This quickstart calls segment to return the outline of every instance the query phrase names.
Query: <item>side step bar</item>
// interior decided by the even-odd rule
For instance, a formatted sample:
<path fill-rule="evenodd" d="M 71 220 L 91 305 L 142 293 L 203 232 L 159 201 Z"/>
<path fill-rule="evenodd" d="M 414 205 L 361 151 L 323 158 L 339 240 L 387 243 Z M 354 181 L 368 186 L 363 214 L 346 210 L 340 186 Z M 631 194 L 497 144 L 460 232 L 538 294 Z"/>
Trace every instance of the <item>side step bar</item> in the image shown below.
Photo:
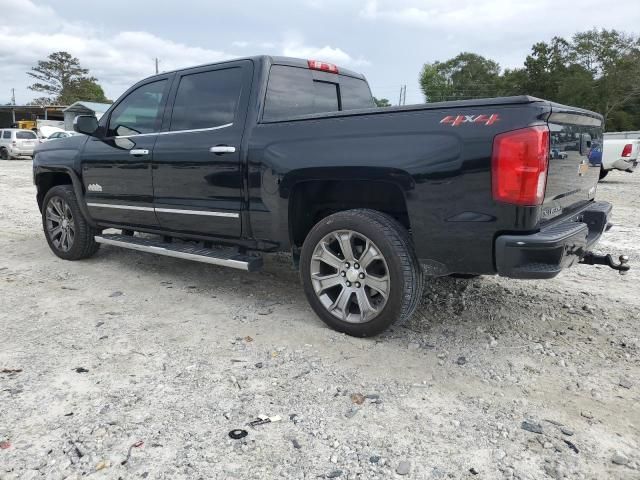
<path fill-rule="evenodd" d="M 232 250 L 217 250 L 184 244 L 167 243 L 162 241 L 120 234 L 104 234 L 93 237 L 99 243 L 166 256 L 195 261 L 216 265 L 234 268 L 251 272 L 258 270 L 262 267 L 262 257 L 242 254 Z"/>

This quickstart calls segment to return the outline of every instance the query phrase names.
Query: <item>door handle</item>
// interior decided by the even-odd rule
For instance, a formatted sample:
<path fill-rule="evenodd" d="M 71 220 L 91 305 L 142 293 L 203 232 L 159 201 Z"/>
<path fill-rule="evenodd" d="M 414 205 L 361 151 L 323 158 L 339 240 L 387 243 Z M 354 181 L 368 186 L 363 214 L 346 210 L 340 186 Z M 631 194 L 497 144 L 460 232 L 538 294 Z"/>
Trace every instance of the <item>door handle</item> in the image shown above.
<path fill-rule="evenodd" d="M 130 155 L 137 156 L 149 155 L 149 150 L 145 149 L 133 149 L 129 151 Z"/>
<path fill-rule="evenodd" d="M 218 146 L 210 147 L 209 151 L 212 153 L 220 154 L 229 153 L 235 153 L 237 149 L 233 146 L 231 146 L 220 145 Z"/>

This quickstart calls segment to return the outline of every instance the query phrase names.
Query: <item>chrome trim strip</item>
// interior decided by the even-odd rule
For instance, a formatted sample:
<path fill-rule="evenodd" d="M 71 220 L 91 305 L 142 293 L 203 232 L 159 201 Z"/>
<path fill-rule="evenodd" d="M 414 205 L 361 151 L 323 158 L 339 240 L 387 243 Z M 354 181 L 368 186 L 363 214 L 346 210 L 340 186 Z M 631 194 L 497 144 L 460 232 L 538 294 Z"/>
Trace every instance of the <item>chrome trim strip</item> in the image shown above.
<path fill-rule="evenodd" d="M 219 126 L 199 129 L 192 129 L 171 131 L 155 132 L 129 135 L 110 137 L 115 139 L 128 138 L 141 137 L 159 135 L 168 135 L 182 133 L 188 133 L 199 132 L 212 131 L 227 128 L 233 126 L 233 122 Z"/>
<path fill-rule="evenodd" d="M 92 207 L 106 208 L 121 209 L 127 210 L 148 211 L 153 212 L 155 208 L 149 207 L 142 207 L 126 205 L 109 204 L 99 203 L 87 203 L 87 206 Z"/>
<path fill-rule="evenodd" d="M 193 215 L 211 216 L 222 217 L 235 218 L 239 218 L 239 213 L 223 212 L 210 211 L 192 210 L 175 209 L 165 208 L 155 208 L 155 212 L 167 213 L 171 213 Z"/>
<path fill-rule="evenodd" d="M 190 260 L 216 265 L 229 267 L 238 269 L 248 271 L 249 267 L 249 263 L 238 260 L 224 259 L 215 258 L 171 250 L 166 249 L 162 247 L 141 245 L 134 244 L 117 240 L 109 239 L 99 236 L 95 236 L 94 240 L 98 243 L 106 244 L 134 250 L 157 254 L 165 256 Z"/>
<path fill-rule="evenodd" d="M 143 207 L 126 205 L 95 203 L 90 202 L 86 205 L 92 207 L 105 208 L 122 209 L 127 210 L 146 211 L 166 213 L 171 213 L 193 215 L 210 216 L 232 218 L 239 218 L 239 214 L 231 212 L 204 211 L 198 210 L 171 209 L 167 208 L 163 208 Z"/>

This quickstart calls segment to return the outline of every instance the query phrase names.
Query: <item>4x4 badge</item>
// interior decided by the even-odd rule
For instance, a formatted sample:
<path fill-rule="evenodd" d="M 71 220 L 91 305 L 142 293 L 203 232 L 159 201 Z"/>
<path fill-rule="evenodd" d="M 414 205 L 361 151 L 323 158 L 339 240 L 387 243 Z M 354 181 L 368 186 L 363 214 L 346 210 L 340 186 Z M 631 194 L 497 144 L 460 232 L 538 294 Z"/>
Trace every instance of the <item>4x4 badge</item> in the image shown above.
<path fill-rule="evenodd" d="M 102 186 L 96 183 L 97 184 L 89 184 L 87 188 L 88 191 L 93 192 L 102 192 Z"/>
<path fill-rule="evenodd" d="M 443 118 L 440 122 L 442 124 L 449 124 L 454 127 L 464 124 L 468 123 L 475 124 L 479 124 L 483 125 L 488 126 L 492 125 L 500 120 L 499 115 L 497 114 L 492 114 L 488 115 L 484 114 L 478 115 L 462 115 L 452 116 L 450 115 Z"/>

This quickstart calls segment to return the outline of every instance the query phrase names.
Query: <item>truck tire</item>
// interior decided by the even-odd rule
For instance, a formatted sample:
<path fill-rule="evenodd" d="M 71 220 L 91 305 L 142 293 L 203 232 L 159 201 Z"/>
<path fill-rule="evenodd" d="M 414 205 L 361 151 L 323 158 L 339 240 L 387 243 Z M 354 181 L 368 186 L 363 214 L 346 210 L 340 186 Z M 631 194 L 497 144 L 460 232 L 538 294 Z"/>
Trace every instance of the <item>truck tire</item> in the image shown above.
<path fill-rule="evenodd" d="M 599 175 L 599 179 L 601 180 L 605 178 L 609 172 L 609 170 L 606 170 L 601 167 Z"/>
<path fill-rule="evenodd" d="M 5 160 L 9 160 L 10 158 L 8 151 L 4 148 L 0 148 L 0 159 Z"/>
<path fill-rule="evenodd" d="M 80 209 L 72 185 L 60 185 L 51 188 L 45 196 L 42 209 L 42 219 L 44 232 L 49 246 L 55 255 L 66 260 L 77 260 L 90 257 L 98 251 L 99 244 L 95 242 L 94 237 L 98 232 L 88 224 Z"/>
<path fill-rule="evenodd" d="M 339 212 L 325 217 L 313 227 L 304 242 L 301 253 L 301 278 L 305 294 L 314 312 L 328 325 L 339 332 L 358 337 L 367 337 L 379 334 L 395 323 L 399 324 L 411 317 L 421 297 L 423 286 L 423 276 L 408 233 L 405 228 L 390 216 L 373 210 L 358 209 Z"/>

